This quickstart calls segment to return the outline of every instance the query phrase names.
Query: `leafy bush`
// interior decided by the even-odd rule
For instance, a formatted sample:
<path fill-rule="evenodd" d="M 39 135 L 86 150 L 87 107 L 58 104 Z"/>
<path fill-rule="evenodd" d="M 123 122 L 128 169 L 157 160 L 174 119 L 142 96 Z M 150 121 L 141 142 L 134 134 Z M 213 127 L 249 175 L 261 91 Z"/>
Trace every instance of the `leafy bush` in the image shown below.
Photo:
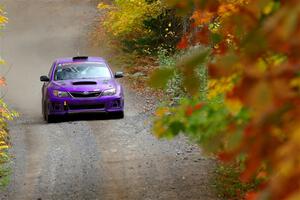
<path fill-rule="evenodd" d="M 106 30 L 114 36 L 121 39 L 127 38 L 136 38 L 141 36 L 148 33 L 144 26 L 144 21 L 148 19 L 155 18 L 161 13 L 162 5 L 161 1 L 154 1 L 150 3 L 144 0 L 133 0 L 129 1 L 125 0 L 115 0 L 113 4 L 104 6 L 103 3 L 99 4 L 97 8 L 108 10 L 105 21 L 104 20 L 103 24 Z"/>
<path fill-rule="evenodd" d="M 112 40 L 117 40 L 122 49 L 127 52 L 137 52 L 141 54 L 156 54 L 158 48 L 168 49 L 174 51 L 175 48 L 183 33 L 183 18 L 175 15 L 175 10 L 169 8 L 160 0 L 149 1 L 145 0 L 135 0 L 129 1 L 119 0 L 115 0 L 112 5 L 106 5 L 101 3 L 97 6 L 101 10 L 107 10 L 103 20 L 100 22 L 103 26 L 105 30 Z"/>
<path fill-rule="evenodd" d="M 183 73 L 183 84 L 194 100 L 184 101 L 176 108 L 166 108 L 158 110 L 155 131 L 159 137 L 168 137 L 176 135 L 181 131 L 194 138 L 202 139 L 213 127 L 214 121 L 208 120 L 217 112 L 224 111 L 225 115 L 221 114 L 215 117 L 217 121 L 222 118 L 221 128 L 222 143 L 217 137 L 217 151 L 213 150 L 223 162 L 233 161 L 241 155 L 245 155 L 244 167 L 239 177 L 243 182 L 249 182 L 252 178 L 257 176 L 263 166 L 263 172 L 270 178 L 260 184 L 253 193 L 244 197 L 250 199 L 295 200 L 300 198 L 300 173 L 298 152 L 300 143 L 300 111 L 299 106 L 300 92 L 300 60 L 297 52 L 300 52 L 300 43 L 293 39 L 299 37 L 300 6 L 299 1 L 256 0 L 250 1 L 239 0 L 235 1 L 191 1 L 169 0 L 170 5 L 184 13 L 193 12 L 193 24 L 191 33 L 181 39 L 180 46 L 183 50 L 191 45 L 200 43 L 210 49 L 210 53 L 200 51 L 182 62 L 176 62 L 176 69 Z M 211 77 L 218 81 L 235 75 L 237 76 L 230 90 L 224 91 L 223 99 L 226 107 L 213 110 L 214 105 L 209 102 L 202 102 L 199 98 L 199 77 L 194 76 L 194 70 L 206 57 L 210 57 L 208 64 Z M 175 69 L 171 70 L 163 70 L 154 74 L 154 78 L 161 78 L 157 85 L 165 85 Z M 225 84 L 216 84 L 212 94 L 207 94 L 213 96 L 218 90 L 222 91 L 232 83 Z M 160 123 L 160 119 L 167 123 Z M 204 119 L 208 124 L 203 123 Z"/>
<path fill-rule="evenodd" d="M 195 46 L 185 51 L 179 51 L 173 52 L 163 48 L 160 48 L 157 54 L 158 54 L 159 67 L 158 71 L 164 69 L 169 69 L 173 71 L 172 75 L 167 82 L 165 89 L 166 95 L 172 100 L 171 104 L 178 103 L 181 98 L 188 96 L 187 90 L 184 86 L 183 81 L 184 81 L 182 72 L 180 70 L 174 69 L 174 67 L 178 61 L 185 57 L 191 56 L 194 52 L 204 48 L 200 46 Z M 194 69 L 194 73 L 199 78 L 199 82 L 197 83 L 199 86 L 199 92 L 201 95 L 200 99 L 205 100 L 206 96 L 208 84 L 208 75 L 207 68 L 205 64 L 200 64 Z M 164 78 L 166 77 L 161 77 Z"/>
<path fill-rule="evenodd" d="M 215 175 L 214 177 L 213 184 L 217 192 L 219 197 L 223 199 L 238 200 L 244 199 L 246 195 L 249 191 L 254 191 L 262 181 L 261 179 L 257 178 L 252 179 L 251 181 L 246 183 L 241 181 L 239 177 L 240 177 L 243 170 L 241 167 L 242 165 L 238 162 L 234 164 L 219 164 L 215 171 Z"/>
<path fill-rule="evenodd" d="M 176 101 L 186 95 L 186 91 L 185 90 L 182 86 L 182 80 L 181 76 L 178 71 L 174 71 L 173 77 L 169 80 L 167 85 L 165 89 L 165 91 L 167 95 L 172 101 Z M 180 56 L 181 53 L 178 53 L 173 55 L 166 49 L 162 48 L 158 51 L 157 55 L 159 63 L 159 67 L 160 69 L 164 68 L 168 68 L 173 67 Z"/>
<path fill-rule="evenodd" d="M 163 106 L 157 110 L 154 125 L 154 131 L 157 136 L 171 138 L 181 133 L 189 137 L 190 139 L 199 144 L 208 152 L 219 152 L 230 146 L 231 148 L 241 140 L 242 135 L 242 131 L 246 123 L 249 119 L 249 114 L 247 110 L 241 107 L 235 108 L 231 103 L 225 102 L 221 94 L 203 103 L 199 103 L 199 97 L 195 98 L 182 98 L 180 101 L 178 106 L 173 107 Z M 235 123 L 239 124 L 239 127 L 234 134 L 228 134 L 228 127 Z"/>
<path fill-rule="evenodd" d="M 4 100 L 0 99 L 0 186 L 3 186 L 7 184 L 9 179 L 10 170 L 8 165 L 7 164 L 9 161 L 8 148 L 9 150 L 9 138 L 8 134 L 7 121 L 9 121 L 13 119 L 13 118 L 17 116 L 17 113 L 9 110 L 7 106 L 3 101 Z M 0 28 L 4 27 L 8 20 L 5 16 L 5 12 L 0 8 Z M 4 84 L 5 86 L 5 81 L 4 77 L 0 77 L 0 86 L 1 88 Z M 3 61 L 0 57 L 0 65 L 1 65 L 5 64 L 4 59 Z"/>
<path fill-rule="evenodd" d="M 9 138 L 8 134 L 7 121 L 13 120 L 13 118 L 18 116 L 17 112 L 10 111 L 5 103 L 1 100 L 0 101 L 0 186 L 3 186 L 7 184 L 9 179 L 10 169 L 10 168 L 8 164 L 10 160 L 10 158 L 8 152 L 9 147 L 10 149 L 9 142 Z"/>
<path fill-rule="evenodd" d="M 157 17 L 144 20 L 143 24 L 145 29 L 149 32 L 141 37 L 138 37 L 132 40 L 124 39 L 122 42 L 126 50 L 130 52 L 136 50 L 143 54 L 150 54 L 155 55 L 159 49 L 166 49 L 170 52 L 175 52 L 176 46 L 180 40 L 183 34 L 183 18 L 179 17 L 175 14 L 175 10 L 165 8 L 161 11 L 162 13 Z"/>

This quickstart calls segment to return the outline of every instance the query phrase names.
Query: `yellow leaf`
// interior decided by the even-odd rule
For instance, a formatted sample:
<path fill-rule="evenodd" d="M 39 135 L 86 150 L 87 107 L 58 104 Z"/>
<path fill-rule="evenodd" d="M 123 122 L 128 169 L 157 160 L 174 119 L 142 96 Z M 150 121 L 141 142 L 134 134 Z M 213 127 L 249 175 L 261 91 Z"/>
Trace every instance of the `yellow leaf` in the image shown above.
<path fill-rule="evenodd" d="M 163 108 L 159 108 L 156 112 L 157 113 L 155 113 L 157 117 L 161 117 L 164 116 L 168 111 L 169 113 L 169 109 L 166 107 L 161 107 Z"/>
<path fill-rule="evenodd" d="M 7 23 L 8 22 L 8 18 L 4 16 L 1 16 L 0 14 L 0 25 L 3 24 Z"/>
<path fill-rule="evenodd" d="M 7 149 L 10 147 L 7 145 L 2 145 L 1 147 L 0 145 L 0 150 Z"/>
<path fill-rule="evenodd" d="M 5 63 L 5 61 L 4 60 L 0 58 L 0 65 L 6 64 Z"/>
<path fill-rule="evenodd" d="M 228 108 L 230 113 L 233 115 L 237 115 L 240 111 L 241 110 L 243 105 L 242 104 L 238 99 L 226 99 L 225 104 L 227 108 Z"/>
<path fill-rule="evenodd" d="M 300 191 L 297 192 L 289 197 L 287 200 L 299 200 L 300 198 Z"/>
<path fill-rule="evenodd" d="M 268 15 L 273 11 L 273 8 L 275 3 L 272 1 L 271 1 L 264 7 L 263 12 L 263 14 Z"/>
<path fill-rule="evenodd" d="M 111 8 L 111 6 L 103 3 L 99 3 L 97 7 L 99 10 L 102 10 Z"/>

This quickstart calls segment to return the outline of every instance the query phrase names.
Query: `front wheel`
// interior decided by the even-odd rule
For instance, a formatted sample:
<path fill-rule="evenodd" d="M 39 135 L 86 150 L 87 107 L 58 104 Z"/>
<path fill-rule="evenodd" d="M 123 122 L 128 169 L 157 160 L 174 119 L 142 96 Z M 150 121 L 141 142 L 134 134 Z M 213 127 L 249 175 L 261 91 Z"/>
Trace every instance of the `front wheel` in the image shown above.
<path fill-rule="evenodd" d="M 47 114 L 46 117 L 45 121 L 48 123 L 52 123 L 55 122 L 55 117 L 56 116 L 52 115 Z"/>
<path fill-rule="evenodd" d="M 48 111 L 48 108 L 44 102 L 44 104 L 43 117 L 46 122 L 49 123 L 53 123 L 55 120 L 55 116 L 54 115 L 50 115 Z"/>
<path fill-rule="evenodd" d="M 120 112 L 113 113 L 113 117 L 117 119 L 123 119 L 124 117 L 124 111 L 120 111 Z"/>

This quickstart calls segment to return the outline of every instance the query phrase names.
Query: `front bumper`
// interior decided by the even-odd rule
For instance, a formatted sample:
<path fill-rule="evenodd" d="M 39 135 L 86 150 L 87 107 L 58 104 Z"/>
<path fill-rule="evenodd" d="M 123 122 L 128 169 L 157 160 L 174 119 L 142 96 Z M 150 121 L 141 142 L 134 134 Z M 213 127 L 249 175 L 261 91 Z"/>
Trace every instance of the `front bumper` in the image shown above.
<path fill-rule="evenodd" d="M 48 114 L 53 115 L 64 115 L 68 114 L 85 113 L 101 113 L 122 112 L 124 109 L 124 98 L 121 96 L 101 96 L 103 97 L 91 98 L 74 98 L 70 97 L 66 98 L 52 98 L 48 99 L 47 106 L 48 104 Z"/>

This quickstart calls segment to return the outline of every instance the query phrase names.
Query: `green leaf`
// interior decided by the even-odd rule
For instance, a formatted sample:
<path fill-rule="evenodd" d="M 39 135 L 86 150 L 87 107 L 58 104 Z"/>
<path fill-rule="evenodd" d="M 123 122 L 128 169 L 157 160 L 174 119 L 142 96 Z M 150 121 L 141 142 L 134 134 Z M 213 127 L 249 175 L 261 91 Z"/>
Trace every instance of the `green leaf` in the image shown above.
<path fill-rule="evenodd" d="M 221 35 L 216 33 L 212 33 L 211 35 L 211 39 L 213 43 L 213 44 L 217 44 L 221 42 L 222 38 L 222 36 Z"/>
<path fill-rule="evenodd" d="M 183 81 L 184 85 L 189 93 L 189 94 L 194 95 L 199 91 L 200 84 L 200 80 L 198 74 L 196 73 L 196 69 L 199 65 L 203 64 L 207 61 L 210 54 L 210 50 L 209 49 L 201 50 L 203 49 L 195 51 L 194 52 L 182 59 L 182 61 L 177 64 L 177 68 L 183 73 L 184 77 Z"/>
<path fill-rule="evenodd" d="M 178 121 L 176 121 L 172 122 L 169 126 L 169 127 L 172 132 L 174 136 L 178 135 L 179 133 L 185 129 L 185 128 L 184 124 Z"/>
<path fill-rule="evenodd" d="M 155 71 L 154 72 L 150 78 L 149 83 L 151 87 L 158 88 L 163 88 L 167 85 L 168 81 L 173 75 L 175 70 L 172 68 L 161 68 L 163 69 L 158 69 Z"/>
<path fill-rule="evenodd" d="M 177 67 L 181 69 L 183 69 L 183 71 L 189 71 L 190 68 L 196 68 L 198 65 L 203 64 L 207 61 L 207 59 L 210 54 L 210 50 L 209 49 L 201 50 L 203 49 L 196 51 L 192 53 L 184 58 L 183 58 L 181 62 L 178 62 Z"/>

